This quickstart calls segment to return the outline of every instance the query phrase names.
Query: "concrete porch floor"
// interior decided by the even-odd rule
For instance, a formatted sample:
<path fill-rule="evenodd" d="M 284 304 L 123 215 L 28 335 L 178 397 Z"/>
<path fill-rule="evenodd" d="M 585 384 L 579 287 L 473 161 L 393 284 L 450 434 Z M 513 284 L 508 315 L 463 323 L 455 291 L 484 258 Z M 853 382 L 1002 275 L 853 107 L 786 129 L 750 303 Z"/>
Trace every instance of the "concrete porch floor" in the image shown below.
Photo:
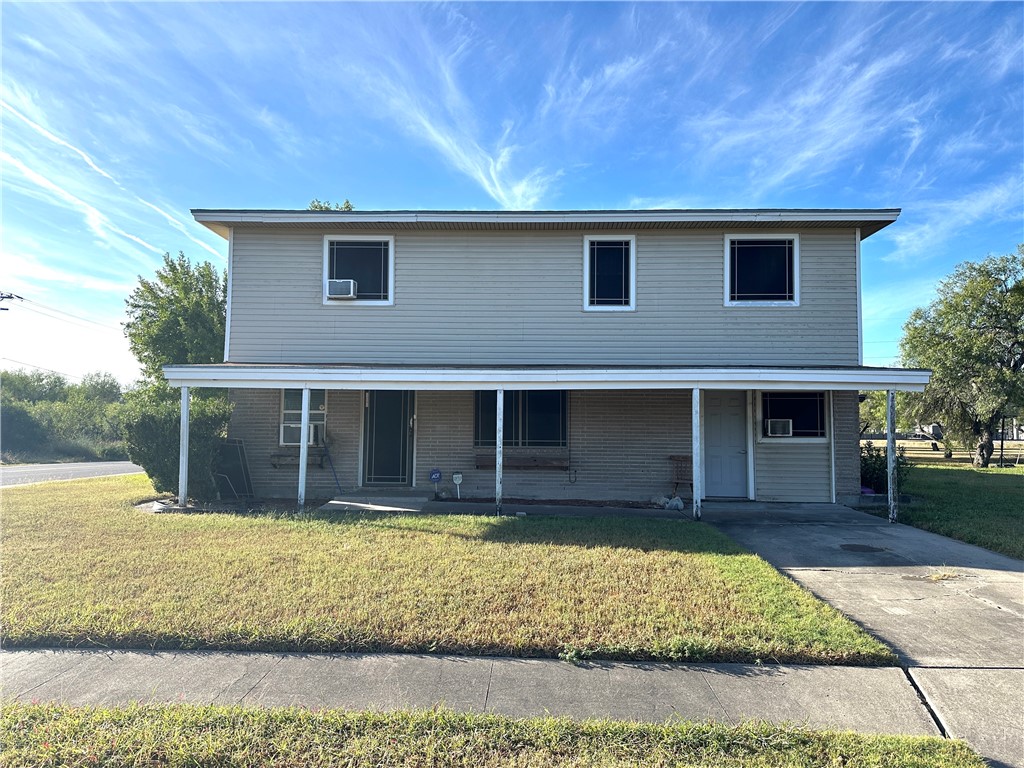
<path fill-rule="evenodd" d="M 751 522 L 760 524 L 811 523 L 854 523 L 865 520 L 861 513 L 842 504 L 765 502 L 742 500 L 710 500 L 703 503 L 703 521 L 717 523 Z M 342 512 L 394 512 L 440 514 L 494 514 L 494 501 L 433 500 L 433 489 L 361 489 L 352 493 L 336 497 L 321 507 L 321 511 Z M 502 515 L 517 516 L 607 517 L 614 516 L 672 519 L 692 519 L 692 503 L 686 499 L 686 507 L 682 512 L 654 507 L 622 506 L 612 502 L 581 505 L 540 500 L 527 503 L 503 502 Z"/>

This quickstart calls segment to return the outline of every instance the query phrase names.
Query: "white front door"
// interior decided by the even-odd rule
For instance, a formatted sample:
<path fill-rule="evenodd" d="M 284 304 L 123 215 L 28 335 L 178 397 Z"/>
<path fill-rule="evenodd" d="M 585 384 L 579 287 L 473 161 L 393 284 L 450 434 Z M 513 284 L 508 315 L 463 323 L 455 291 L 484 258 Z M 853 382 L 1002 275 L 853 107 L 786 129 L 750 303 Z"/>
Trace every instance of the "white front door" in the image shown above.
<path fill-rule="evenodd" d="M 746 408 L 746 393 L 741 391 L 708 391 L 703 393 L 704 407 L 704 429 L 705 497 L 718 497 L 746 498 L 748 494 L 747 485 L 747 453 L 748 449 Z"/>

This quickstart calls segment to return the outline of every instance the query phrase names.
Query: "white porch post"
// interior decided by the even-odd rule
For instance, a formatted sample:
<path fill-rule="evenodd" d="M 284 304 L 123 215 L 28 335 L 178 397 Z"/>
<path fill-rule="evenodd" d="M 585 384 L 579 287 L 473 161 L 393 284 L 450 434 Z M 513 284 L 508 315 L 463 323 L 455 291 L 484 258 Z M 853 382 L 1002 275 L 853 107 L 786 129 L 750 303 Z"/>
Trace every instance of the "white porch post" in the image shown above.
<path fill-rule="evenodd" d="M 500 516 L 502 512 L 502 484 L 503 462 L 503 432 L 504 410 L 504 390 L 499 388 L 496 392 L 496 434 L 495 457 L 495 492 L 496 514 Z"/>
<path fill-rule="evenodd" d="M 703 462 L 701 449 L 700 406 L 700 389 L 695 386 L 692 390 L 692 414 L 691 418 L 692 424 L 692 460 L 693 512 L 694 519 L 701 519 L 702 498 L 703 494 L 702 481 L 702 466 Z"/>
<path fill-rule="evenodd" d="M 304 385 L 302 392 L 299 459 L 298 492 L 297 502 L 300 509 L 304 506 L 305 500 L 308 456 L 309 422 L 310 388 Z"/>
<path fill-rule="evenodd" d="M 887 390 L 886 428 L 887 446 L 886 452 L 887 462 L 888 508 L 888 518 L 890 523 L 896 523 L 898 519 L 898 489 L 896 485 L 896 450 L 895 433 L 896 423 L 895 390 Z"/>
<path fill-rule="evenodd" d="M 189 444 L 189 390 L 188 386 L 181 386 L 180 424 L 178 505 L 185 508 L 188 504 L 188 466 Z"/>

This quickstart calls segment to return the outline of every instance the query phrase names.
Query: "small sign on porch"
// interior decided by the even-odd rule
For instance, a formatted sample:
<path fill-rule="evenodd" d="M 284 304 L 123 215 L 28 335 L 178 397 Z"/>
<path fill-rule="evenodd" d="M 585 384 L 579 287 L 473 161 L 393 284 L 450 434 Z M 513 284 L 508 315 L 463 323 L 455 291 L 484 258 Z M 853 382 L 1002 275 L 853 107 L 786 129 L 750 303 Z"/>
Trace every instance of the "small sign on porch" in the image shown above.
<path fill-rule="evenodd" d="M 434 484 L 435 495 L 436 497 L 438 490 L 438 483 L 440 483 L 442 479 L 442 474 L 441 470 L 437 468 L 432 468 L 429 473 L 429 481 Z"/>

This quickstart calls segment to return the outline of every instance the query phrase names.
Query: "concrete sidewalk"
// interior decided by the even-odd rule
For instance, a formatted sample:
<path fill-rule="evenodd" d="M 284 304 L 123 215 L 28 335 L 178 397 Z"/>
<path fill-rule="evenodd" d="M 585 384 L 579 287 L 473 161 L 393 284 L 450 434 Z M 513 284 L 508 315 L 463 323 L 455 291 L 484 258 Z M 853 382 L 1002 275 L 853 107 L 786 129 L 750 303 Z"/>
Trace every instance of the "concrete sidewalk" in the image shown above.
<path fill-rule="evenodd" d="M 939 730 L 903 671 L 897 668 L 596 662 L 580 665 L 554 660 L 388 654 L 285 654 L 76 650 L 16 650 L 0 652 L 2 696 L 26 702 L 58 701 L 76 705 L 118 705 L 134 702 L 183 702 L 383 710 L 445 706 L 460 711 L 500 714 L 517 717 L 552 715 L 661 722 L 671 719 L 735 722 L 751 719 L 804 723 L 812 727 L 895 734 L 939 735 Z"/>

